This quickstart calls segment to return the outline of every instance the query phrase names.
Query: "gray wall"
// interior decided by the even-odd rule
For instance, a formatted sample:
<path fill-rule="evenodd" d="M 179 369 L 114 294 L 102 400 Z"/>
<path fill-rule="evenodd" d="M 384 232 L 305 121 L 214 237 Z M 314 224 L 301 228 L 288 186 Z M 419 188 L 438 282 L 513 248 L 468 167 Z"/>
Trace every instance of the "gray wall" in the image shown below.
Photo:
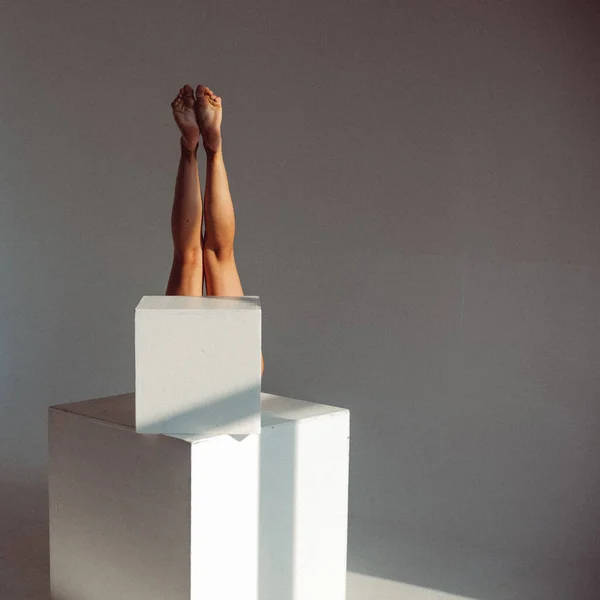
<path fill-rule="evenodd" d="M 246 293 L 262 296 L 265 365 L 264 390 L 352 409 L 351 513 L 376 522 L 389 522 L 508 551 L 571 559 L 598 550 L 600 419 L 600 127 L 599 14 L 590 1 L 475 2 L 258 2 L 21 2 L 7 0 L 0 14 L 0 393 L 0 500 L 7 518 L 1 521 L 13 553 L 26 555 L 45 528 L 46 406 L 133 389 L 133 309 L 143 294 L 164 294 L 171 256 L 169 217 L 179 141 L 168 105 L 182 83 L 206 83 L 224 98 L 224 150 L 237 216 L 236 257 Z M 33 562 L 47 560 L 41 544 Z M 13 566 L 24 578 L 32 566 Z"/>

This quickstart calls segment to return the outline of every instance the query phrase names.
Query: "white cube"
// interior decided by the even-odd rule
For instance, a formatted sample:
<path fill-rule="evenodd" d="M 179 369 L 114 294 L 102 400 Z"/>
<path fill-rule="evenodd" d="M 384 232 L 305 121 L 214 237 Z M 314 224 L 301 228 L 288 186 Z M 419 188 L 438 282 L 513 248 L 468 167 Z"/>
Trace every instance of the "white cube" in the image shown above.
<path fill-rule="evenodd" d="M 347 531 L 349 417 L 347 410 L 262 393 L 262 435 L 172 436 L 138 434 L 135 429 L 133 393 L 50 407 L 49 422 L 50 575 L 53 600 L 199 600 L 221 598 L 244 600 L 343 600 L 345 596 Z"/>
<path fill-rule="evenodd" d="M 180 437 L 136 433 L 134 426 L 134 394 L 127 394 L 52 407 L 49 411 L 50 573 L 52 600 L 197 600 L 223 598 L 256 600 L 258 583 L 258 523 L 259 435 L 233 436 L 228 435 Z"/>
<path fill-rule="evenodd" d="M 251 296 L 236 297 L 145 296 L 135 310 L 135 344 L 136 430 L 143 433 L 186 434 L 257 434 L 260 430 L 261 349 L 261 311 L 259 298 Z"/>

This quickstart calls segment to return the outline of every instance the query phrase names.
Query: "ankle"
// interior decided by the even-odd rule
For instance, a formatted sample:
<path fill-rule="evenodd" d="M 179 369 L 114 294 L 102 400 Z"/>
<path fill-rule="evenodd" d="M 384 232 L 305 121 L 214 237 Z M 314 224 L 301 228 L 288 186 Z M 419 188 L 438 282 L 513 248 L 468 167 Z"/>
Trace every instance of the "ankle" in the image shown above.
<path fill-rule="evenodd" d="M 199 145 L 198 141 L 194 145 L 189 142 L 182 136 L 180 139 L 180 145 L 181 153 L 187 155 L 196 155 Z"/>
<path fill-rule="evenodd" d="M 212 154 L 219 154 L 222 150 L 222 138 L 220 130 L 210 130 L 202 132 L 202 143 L 205 151 L 207 155 Z"/>

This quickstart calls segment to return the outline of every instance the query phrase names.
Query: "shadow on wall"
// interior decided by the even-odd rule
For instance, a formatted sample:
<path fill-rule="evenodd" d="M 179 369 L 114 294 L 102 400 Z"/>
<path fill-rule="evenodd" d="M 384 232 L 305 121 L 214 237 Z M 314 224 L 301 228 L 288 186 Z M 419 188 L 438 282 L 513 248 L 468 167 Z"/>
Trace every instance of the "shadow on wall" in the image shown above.
<path fill-rule="evenodd" d="M 49 600 L 48 512 L 48 499 L 47 488 L 41 476 L 27 481 L 3 481 L 0 490 L 0 597 L 7 600 Z"/>

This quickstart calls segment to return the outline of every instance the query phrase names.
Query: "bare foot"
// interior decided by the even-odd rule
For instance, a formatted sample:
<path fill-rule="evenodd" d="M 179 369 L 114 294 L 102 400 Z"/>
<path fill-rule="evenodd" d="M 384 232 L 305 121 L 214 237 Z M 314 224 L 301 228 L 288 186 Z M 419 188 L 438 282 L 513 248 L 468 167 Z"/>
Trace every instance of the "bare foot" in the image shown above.
<path fill-rule="evenodd" d="M 196 150 L 200 137 L 200 133 L 194 109 L 195 102 L 193 90 L 187 83 L 179 92 L 176 98 L 171 104 L 175 121 L 180 130 L 182 135 L 181 142 L 184 147 L 189 150 Z"/>
<path fill-rule="evenodd" d="M 221 130 L 222 114 L 222 99 L 214 94 L 209 88 L 203 85 L 199 85 L 196 90 L 196 118 L 203 140 L 204 149 L 211 152 L 217 152 L 221 150 L 222 146 Z"/>

